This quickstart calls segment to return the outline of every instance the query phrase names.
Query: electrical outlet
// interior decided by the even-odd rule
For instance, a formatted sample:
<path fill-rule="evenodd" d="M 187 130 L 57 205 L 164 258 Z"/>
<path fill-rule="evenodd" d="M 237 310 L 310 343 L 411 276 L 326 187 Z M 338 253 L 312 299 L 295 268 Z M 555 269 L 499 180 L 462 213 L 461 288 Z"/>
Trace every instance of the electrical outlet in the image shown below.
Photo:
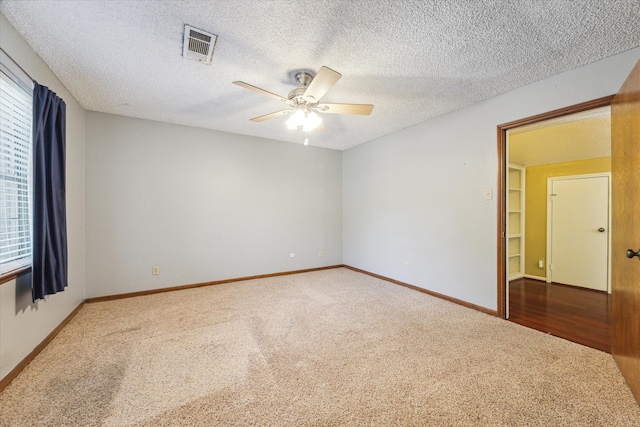
<path fill-rule="evenodd" d="M 319 257 L 323 257 L 323 252 L 321 249 L 319 252 L 319 256 L 318 254 Z"/>
<path fill-rule="evenodd" d="M 159 275 L 159 266 L 153 266 L 152 269 L 152 275 Z"/>
<path fill-rule="evenodd" d="M 540 258 L 538 262 L 538 267 L 539 269 L 543 269 L 544 267 L 544 263 L 543 259 Z"/>

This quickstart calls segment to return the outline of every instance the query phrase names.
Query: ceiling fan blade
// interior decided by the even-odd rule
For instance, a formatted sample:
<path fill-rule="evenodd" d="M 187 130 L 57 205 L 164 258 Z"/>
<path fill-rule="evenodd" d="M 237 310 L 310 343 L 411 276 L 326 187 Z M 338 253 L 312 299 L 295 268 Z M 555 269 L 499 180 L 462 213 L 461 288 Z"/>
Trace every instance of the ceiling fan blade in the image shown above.
<path fill-rule="evenodd" d="M 257 122 L 261 122 L 270 119 L 282 116 L 284 116 L 293 112 L 295 110 L 291 110 L 287 109 L 288 110 L 283 110 L 271 113 L 261 116 L 250 119 L 250 121 Z"/>
<path fill-rule="evenodd" d="M 327 67 L 322 66 L 307 88 L 303 96 L 309 98 L 313 98 L 313 102 L 318 102 L 336 83 L 342 76 L 341 74 Z"/>
<path fill-rule="evenodd" d="M 345 114 L 368 115 L 372 113 L 374 106 L 370 104 L 335 104 L 323 103 L 317 105 L 317 110 L 323 113 L 340 114 Z"/>
<path fill-rule="evenodd" d="M 288 99 L 281 96 L 265 90 L 249 84 L 241 81 L 234 81 L 233 84 L 235 84 L 239 86 L 270 97 L 279 100 L 283 102 L 288 103 Z"/>

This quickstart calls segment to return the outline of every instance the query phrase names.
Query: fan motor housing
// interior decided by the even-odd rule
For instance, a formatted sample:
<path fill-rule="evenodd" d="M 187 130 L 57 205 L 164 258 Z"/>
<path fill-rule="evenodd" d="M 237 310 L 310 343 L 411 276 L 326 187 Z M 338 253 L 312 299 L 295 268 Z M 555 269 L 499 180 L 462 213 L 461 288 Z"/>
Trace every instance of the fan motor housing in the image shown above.
<path fill-rule="evenodd" d="M 295 102 L 297 98 L 298 99 L 302 100 L 304 94 L 306 90 L 306 87 L 300 87 L 293 89 L 288 95 L 288 99 L 293 101 Z"/>
<path fill-rule="evenodd" d="M 298 84 L 300 87 L 304 87 L 305 88 L 310 84 L 314 77 L 314 75 L 306 71 L 299 71 L 299 72 L 295 74 L 295 80 Z"/>
<path fill-rule="evenodd" d="M 291 91 L 288 95 L 288 99 L 295 103 L 297 105 L 303 104 L 307 104 L 307 100 L 304 98 L 304 94 L 314 77 L 311 73 L 304 71 L 298 71 L 294 77 L 299 86 Z"/>

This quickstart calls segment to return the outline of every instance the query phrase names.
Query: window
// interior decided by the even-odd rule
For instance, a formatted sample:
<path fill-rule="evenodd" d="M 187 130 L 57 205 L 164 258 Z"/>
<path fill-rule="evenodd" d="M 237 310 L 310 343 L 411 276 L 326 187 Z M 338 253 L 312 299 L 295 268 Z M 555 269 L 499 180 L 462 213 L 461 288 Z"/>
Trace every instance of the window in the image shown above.
<path fill-rule="evenodd" d="M 32 136 L 33 86 L 31 79 L 0 49 L 0 276 L 31 264 L 32 245 L 31 218 L 31 158 Z"/>

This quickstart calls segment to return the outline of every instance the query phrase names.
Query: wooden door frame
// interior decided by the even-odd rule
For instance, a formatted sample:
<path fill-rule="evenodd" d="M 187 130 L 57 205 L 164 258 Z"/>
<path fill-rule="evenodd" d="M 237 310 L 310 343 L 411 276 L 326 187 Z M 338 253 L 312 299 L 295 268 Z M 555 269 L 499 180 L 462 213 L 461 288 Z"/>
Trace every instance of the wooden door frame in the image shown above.
<path fill-rule="evenodd" d="M 507 275 L 505 258 L 506 254 L 506 177 L 508 160 L 506 156 L 507 154 L 507 131 L 514 128 L 564 116 L 606 106 L 610 106 L 614 95 L 608 96 L 529 117 L 498 125 L 497 130 L 498 172 L 498 210 L 497 255 L 498 259 L 497 266 L 497 313 L 502 319 L 506 318 L 506 297 Z"/>

